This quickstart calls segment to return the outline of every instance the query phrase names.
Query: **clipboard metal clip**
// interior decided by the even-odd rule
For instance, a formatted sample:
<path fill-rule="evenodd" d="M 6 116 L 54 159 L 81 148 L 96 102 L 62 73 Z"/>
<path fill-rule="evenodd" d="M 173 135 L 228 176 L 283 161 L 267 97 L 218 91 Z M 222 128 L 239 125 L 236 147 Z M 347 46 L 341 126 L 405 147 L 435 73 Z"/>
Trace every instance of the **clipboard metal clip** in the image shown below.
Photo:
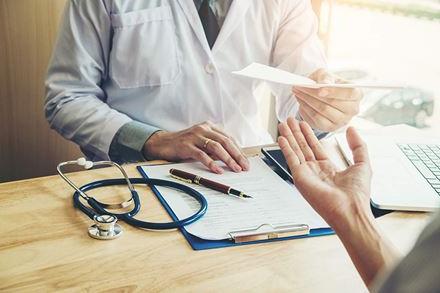
<path fill-rule="evenodd" d="M 253 241 L 274 239 L 287 237 L 294 236 L 301 236 L 310 234 L 310 229 L 307 224 L 303 224 L 283 225 L 276 226 L 269 224 L 262 224 L 256 228 L 246 229 L 233 231 L 229 233 L 230 238 L 236 243 L 250 242 Z"/>

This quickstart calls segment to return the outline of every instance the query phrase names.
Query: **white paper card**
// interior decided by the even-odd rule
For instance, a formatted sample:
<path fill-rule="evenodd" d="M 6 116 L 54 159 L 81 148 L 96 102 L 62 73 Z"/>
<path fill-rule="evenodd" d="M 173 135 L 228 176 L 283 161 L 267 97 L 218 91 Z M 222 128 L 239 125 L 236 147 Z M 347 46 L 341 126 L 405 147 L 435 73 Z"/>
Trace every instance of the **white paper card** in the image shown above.
<path fill-rule="evenodd" d="M 365 88 L 388 89 L 397 89 L 405 87 L 400 85 L 362 82 L 354 83 L 330 83 L 326 84 L 318 83 L 311 79 L 306 77 L 288 72 L 280 69 L 257 63 L 253 63 L 239 71 L 232 71 L 233 74 L 244 76 L 251 78 L 298 87 L 313 88 L 331 87 L 332 88 Z"/>

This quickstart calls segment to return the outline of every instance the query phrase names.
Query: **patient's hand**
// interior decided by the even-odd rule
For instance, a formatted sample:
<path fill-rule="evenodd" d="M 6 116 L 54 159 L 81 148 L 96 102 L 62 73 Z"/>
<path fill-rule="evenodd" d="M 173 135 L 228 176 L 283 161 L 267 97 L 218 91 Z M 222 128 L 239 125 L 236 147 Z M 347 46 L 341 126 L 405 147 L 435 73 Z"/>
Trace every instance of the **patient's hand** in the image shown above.
<path fill-rule="evenodd" d="M 352 128 L 347 129 L 347 139 L 353 154 L 354 164 L 342 172 L 338 172 L 325 153 L 320 143 L 315 136 L 308 124 L 304 122 L 299 123 L 290 117 L 286 123 L 281 123 L 279 127 L 281 135 L 278 141 L 292 173 L 295 184 L 305 198 L 311 205 L 335 231 L 347 250 L 353 262 L 367 286 L 371 285 L 378 272 L 387 267 L 392 267 L 397 257 L 394 249 L 386 240 L 377 228 L 369 206 L 369 201 L 371 174 L 371 170 L 366 146 L 356 131 Z"/>
<path fill-rule="evenodd" d="M 352 128 L 347 129 L 347 139 L 353 154 L 355 164 L 339 173 L 328 157 L 308 124 L 289 118 L 287 123 L 280 123 L 279 128 L 281 136 L 278 141 L 292 173 L 295 185 L 310 204 L 332 227 L 337 228 L 356 214 L 363 213 L 368 217 L 372 217 L 369 202 L 371 174 L 371 170 L 366 146 L 356 131 Z"/>

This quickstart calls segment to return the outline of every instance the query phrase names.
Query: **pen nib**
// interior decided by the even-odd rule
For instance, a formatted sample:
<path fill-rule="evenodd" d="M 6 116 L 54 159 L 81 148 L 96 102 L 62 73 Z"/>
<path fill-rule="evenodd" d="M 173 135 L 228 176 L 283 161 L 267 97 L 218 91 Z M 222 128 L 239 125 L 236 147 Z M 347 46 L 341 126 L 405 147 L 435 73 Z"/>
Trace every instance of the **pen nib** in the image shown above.
<path fill-rule="evenodd" d="M 244 198 L 252 198 L 254 197 L 244 194 L 241 196 Z"/>

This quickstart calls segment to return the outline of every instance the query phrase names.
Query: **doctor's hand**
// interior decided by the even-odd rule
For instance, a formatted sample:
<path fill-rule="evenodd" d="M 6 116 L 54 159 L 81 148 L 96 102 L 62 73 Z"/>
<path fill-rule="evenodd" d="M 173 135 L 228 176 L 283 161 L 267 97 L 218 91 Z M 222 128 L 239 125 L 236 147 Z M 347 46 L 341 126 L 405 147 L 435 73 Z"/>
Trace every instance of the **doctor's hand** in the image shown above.
<path fill-rule="evenodd" d="M 314 129 L 330 132 L 348 124 L 353 117 L 359 113 L 360 102 L 362 98 L 362 92 L 358 89 L 326 88 L 314 89 L 299 87 L 294 87 L 293 92 L 299 103 L 299 113 L 304 121 L 308 122 Z M 323 69 L 319 69 L 310 75 L 309 77 L 319 83 L 345 83 L 347 82 L 329 73 Z"/>
<path fill-rule="evenodd" d="M 222 174 L 224 170 L 214 161 L 217 160 L 223 161 L 230 169 L 236 172 L 245 171 L 249 169 L 249 163 L 246 157 L 233 139 L 221 130 L 209 122 L 205 122 L 179 132 L 174 132 L 158 131 L 149 138 L 145 144 L 143 150 L 144 156 L 154 159 L 161 159 L 169 161 L 177 161 L 193 159 L 201 162 L 214 173 Z"/>
<path fill-rule="evenodd" d="M 279 124 L 280 135 L 278 142 L 285 157 L 294 180 L 295 185 L 304 197 L 310 204 L 332 227 L 337 228 L 360 213 L 364 214 L 368 218 L 372 218 L 370 207 L 370 192 L 371 170 L 366 146 L 356 131 L 352 128 L 347 129 L 347 140 L 352 151 L 355 164 L 343 171 L 338 172 L 328 157 L 308 124 L 304 122 L 299 122 L 290 117 L 286 122 Z"/>

